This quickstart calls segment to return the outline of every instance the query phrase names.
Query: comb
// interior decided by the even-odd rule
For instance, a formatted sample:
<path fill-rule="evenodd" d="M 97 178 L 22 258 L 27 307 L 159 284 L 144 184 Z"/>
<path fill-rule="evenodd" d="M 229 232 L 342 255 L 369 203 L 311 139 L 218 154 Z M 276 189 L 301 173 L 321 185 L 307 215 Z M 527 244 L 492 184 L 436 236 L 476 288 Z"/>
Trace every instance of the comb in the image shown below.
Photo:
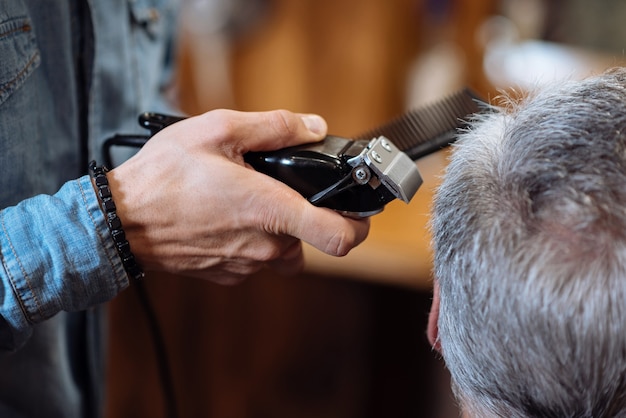
<path fill-rule="evenodd" d="M 455 141 L 458 130 L 467 126 L 468 120 L 474 114 L 488 109 L 488 104 L 477 96 L 472 90 L 465 88 L 431 104 L 410 111 L 384 124 L 357 136 L 357 139 L 369 139 L 383 136 L 392 140 L 394 144 L 410 158 L 416 160 L 439 150 Z"/>

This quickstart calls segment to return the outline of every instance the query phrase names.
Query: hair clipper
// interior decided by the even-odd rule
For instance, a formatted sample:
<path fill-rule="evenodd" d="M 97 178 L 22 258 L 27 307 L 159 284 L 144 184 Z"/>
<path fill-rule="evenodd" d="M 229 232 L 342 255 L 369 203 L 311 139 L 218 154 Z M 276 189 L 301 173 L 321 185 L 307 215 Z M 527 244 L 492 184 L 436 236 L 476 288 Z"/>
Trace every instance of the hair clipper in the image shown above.
<path fill-rule="evenodd" d="M 245 161 L 256 170 L 279 180 L 296 190 L 313 204 L 329 208 L 351 217 L 369 217 L 382 211 L 387 203 L 395 199 L 408 203 L 423 183 L 415 161 L 454 142 L 458 128 L 465 126 L 467 118 L 478 111 L 484 103 L 470 91 L 465 89 L 423 108 L 414 110 L 384 125 L 354 139 L 330 135 L 319 142 L 264 152 L 250 152 L 244 155 Z M 149 130 L 151 136 L 168 126 L 185 118 L 147 112 L 139 116 L 139 124 Z M 121 144 L 113 138 L 104 147 Z"/>

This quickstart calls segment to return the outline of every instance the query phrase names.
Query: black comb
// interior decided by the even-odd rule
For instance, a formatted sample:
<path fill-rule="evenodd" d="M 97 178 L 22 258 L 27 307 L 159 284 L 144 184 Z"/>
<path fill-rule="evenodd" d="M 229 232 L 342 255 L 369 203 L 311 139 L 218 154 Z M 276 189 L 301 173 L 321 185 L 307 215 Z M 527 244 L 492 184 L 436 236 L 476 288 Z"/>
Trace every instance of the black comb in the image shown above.
<path fill-rule="evenodd" d="M 412 110 L 378 127 L 357 136 L 356 138 L 367 140 L 381 136 L 391 139 L 396 146 L 413 160 L 416 160 L 439 150 L 455 141 L 458 130 L 466 127 L 470 118 L 474 114 L 487 109 L 488 105 L 467 87 L 429 105 Z"/>

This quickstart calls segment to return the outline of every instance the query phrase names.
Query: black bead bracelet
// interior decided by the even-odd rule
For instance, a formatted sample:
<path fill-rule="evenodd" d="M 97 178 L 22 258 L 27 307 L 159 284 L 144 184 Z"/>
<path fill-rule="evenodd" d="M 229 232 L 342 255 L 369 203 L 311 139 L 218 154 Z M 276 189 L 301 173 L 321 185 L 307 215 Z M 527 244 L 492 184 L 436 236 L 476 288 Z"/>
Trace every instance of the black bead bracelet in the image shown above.
<path fill-rule="evenodd" d="M 114 203 L 106 174 L 108 170 L 103 166 L 97 166 L 95 161 L 90 161 L 89 166 L 91 174 L 97 188 L 97 193 L 103 210 L 105 214 L 106 222 L 118 253 L 122 261 L 123 266 L 127 274 L 133 279 L 138 280 L 144 278 L 144 272 L 137 262 L 130 248 L 130 245 L 122 228 L 122 223 L 116 212 L 116 207 Z"/>

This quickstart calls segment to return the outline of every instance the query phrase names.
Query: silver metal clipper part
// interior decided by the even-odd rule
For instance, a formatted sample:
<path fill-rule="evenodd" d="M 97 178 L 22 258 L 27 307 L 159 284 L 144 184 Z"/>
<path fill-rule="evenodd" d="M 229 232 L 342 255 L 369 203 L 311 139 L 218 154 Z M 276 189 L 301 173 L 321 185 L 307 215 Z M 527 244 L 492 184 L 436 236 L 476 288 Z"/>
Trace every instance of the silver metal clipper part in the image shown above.
<path fill-rule="evenodd" d="M 405 153 L 400 150 L 389 140 L 385 136 L 380 136 L 371 140 L 367 147 L 357 156 L 347 162 L 356 168 L 364 163 L 374 174 L 374 176 L 368 176 L 369 184 L 374 188 L 378 187 L 376 180 L 378 180 L 397 198 L 408 204 L 423 182 L 422 178 L 414 161 L 409 158 Z"/>

